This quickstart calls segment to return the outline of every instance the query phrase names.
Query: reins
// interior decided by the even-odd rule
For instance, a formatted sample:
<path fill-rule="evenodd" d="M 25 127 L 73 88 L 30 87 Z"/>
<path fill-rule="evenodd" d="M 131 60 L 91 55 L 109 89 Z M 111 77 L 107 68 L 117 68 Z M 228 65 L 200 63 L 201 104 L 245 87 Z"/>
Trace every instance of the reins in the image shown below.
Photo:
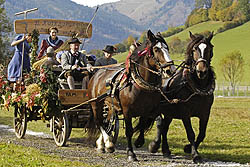
<path fill-rule="evenodd" d="M 150 72 L 155 74 L 159 76 L 161 75 L 161 72 L 159 72 L 149 69 L 149 68 L 142 65 L 138 63 L 133 60 L 130 61 L 135 64 L 136 64 L 136 65 L 141 67 L 149 71 Z"/>

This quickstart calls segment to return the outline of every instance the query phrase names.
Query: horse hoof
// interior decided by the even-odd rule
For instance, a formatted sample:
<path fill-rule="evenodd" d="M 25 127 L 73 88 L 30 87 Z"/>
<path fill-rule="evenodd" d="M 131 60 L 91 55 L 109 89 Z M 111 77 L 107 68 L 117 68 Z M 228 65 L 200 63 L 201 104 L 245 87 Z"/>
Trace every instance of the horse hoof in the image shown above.
<path fill-rule="evenodd" d="M 104 148 L 96 148 L 96 151 L 99 153 L 105 153 L 105 152 Z"/>
<path fill-rule="evenodd" d="M 153 141 L 153 142 L 150 143 L 148 147 L 148 151 L 151 153 L 156 153 L 158 150 L 160 146 L 160 144 L 157 144 L 157 143 Z"/>
<path fill-rule="evenodd" d="M 109 153 L 113 153 L 115 150 L 115 148 L 113 147 L 109 147 L 111 148 L 105 148 L 105 151 Z"/>
<path fill-rule="evenodd" d="M 190 155 L 191 151 L 191 144 L 187 144 L 186 146 L 185 144 L 184 151 L 185 153 L 189 153 Z"/>
<path fill-rule="evenodd" d="M 142 147 L 144 145 L 145 141 L 144 139 L 142 140 L 137 139 L 134 143 L 135 147 L 138 148 Z"/>
<path fill-rule="evenodd" d="M 128 156 L 128 161 L 131 162 L 138 161 L 136 157 L 137 156 L 133 156 L 132 155 Z"/>
<path fill-rule="evenodd" d="M 172 159 L 171 152 L 167 152 L 169 153 L 163 153 L 163 157 L 168 159 Z"/>
<path fill-rule="evenodd" d="M 196 163 L 202 163 L 203 162 L 202 157 L 198 155 L 199 156 L 195 156 L 193 159 L 193 162 Z"/>

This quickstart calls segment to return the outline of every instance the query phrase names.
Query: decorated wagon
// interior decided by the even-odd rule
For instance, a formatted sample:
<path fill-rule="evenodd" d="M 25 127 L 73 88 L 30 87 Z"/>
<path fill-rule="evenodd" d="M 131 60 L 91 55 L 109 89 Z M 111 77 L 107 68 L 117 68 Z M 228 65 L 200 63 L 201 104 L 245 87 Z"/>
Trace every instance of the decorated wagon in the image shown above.
<path fill-rule="evenodd" d="M 57 70 L 45 67 L 40 69 L 40 71 L 33 70 L 26 75 L 24 75 L 21 82 L 9 83 L 6 76 L 3 68 L 1 68 L 0 81 L 0 88 L 2 88 L 0 94 L 0 101 L 8 110 L 10 106 L 14 106 L 14 127 L 15 133 L 18 138 L 24 138 L 27 127 L 27 122 L 40 120 L 47 121 L 54 138 L 56 145 L 60 146 L 64 146 L 71 133 L 72 128 L 90 128 L 95 125 L 88 124 L 92 116 L 92 110 L 90 102 L 103 98 L 103 96 L 92 99 L 89 99 L 88 94 L 86 89 L 76 89 L 72 90 L 66 89 L 61 89 L 58 78 L 58 68 Z M 59 30 L 58 36 L 70 36 L 73 34 L 78 34 L 78 37 L 85 38 L 90 38 L 92 35 L 92 27 L 91 23 L 88 23 L 76 21 L 63 20 L 45 19 L 25 19 L 23 20 L 16 20 L 14 24 L 15 26 L 15 32 L 18 34 L 24 34 L 31 33 L 33 38 L 33 50 L 31 57 L 31 62 L 35 60 L 36 51 L 38 47 L 39 34 L 47 34 L 50 27 L 54 26 L 58 28 Z M 113 135 L 113 142 L 116 142 L 119 131 L 119 122 L 118 117 L 116 114 L 110 122 L 106 120 L 105 127 L 106 132 Z M 108 105 L 103 107 L 103 116 L 106 117 L 109 109 Z"/>

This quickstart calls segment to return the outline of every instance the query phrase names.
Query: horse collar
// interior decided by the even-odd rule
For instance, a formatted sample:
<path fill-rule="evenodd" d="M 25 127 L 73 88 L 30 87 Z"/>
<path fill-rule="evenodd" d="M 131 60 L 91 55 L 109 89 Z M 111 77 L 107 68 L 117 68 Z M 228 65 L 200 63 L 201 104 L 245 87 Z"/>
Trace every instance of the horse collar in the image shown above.
<path fill-rule="evenodd" d="M 185 79 L 186 79 L 188 84 L 193 92 L 199 95 L 203 96 L 207 96 L 213 94 L 213 93 L 215 89 L 215 78 L 213 77 L 210 81 L 207 87 L 202 89 L 197 88 L 195 82 L 191 77 L 191 75 L 189 72 L 186 76 L 185 74 Z"/>

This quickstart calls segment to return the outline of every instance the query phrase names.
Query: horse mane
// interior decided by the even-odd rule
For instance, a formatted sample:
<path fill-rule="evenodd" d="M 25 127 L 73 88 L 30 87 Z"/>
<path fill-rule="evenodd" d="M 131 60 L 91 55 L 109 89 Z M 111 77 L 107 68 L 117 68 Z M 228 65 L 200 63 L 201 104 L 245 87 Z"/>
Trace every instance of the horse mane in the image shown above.
<path fill-rule="evenodd" d="M 146 41 L 141 45 L 135 49 L 132 53 L 130 57 L 130 59 L 136 62 L 140 62 L 143 58 L 143 56 L 138 56 L 138 53 L 143 51 L 149 44 L 150 43 L 148 40 Z"/>
<path fill-rule="evenodd" d="M 161 42 L 165 44 L 167 46 L 168 46 L 166 42 L 160 33 L 159 31 L 156 36 L 155 34 L 156 40 L 154 43 L 152 43 L 148 40 L 147 40 L 142 44 L 134 50 L 130 57 L 130 59 L 136 62 L 142 61 L 140 60 L 144 57 L 142 56 L 138 56 L 138 53 L 143 51 L 146 48 L 151 45 L 151 46 L 156 44 L 157 42 Z M 151 53 L 152 54 L 153 54 L 152 50 Z"/>

